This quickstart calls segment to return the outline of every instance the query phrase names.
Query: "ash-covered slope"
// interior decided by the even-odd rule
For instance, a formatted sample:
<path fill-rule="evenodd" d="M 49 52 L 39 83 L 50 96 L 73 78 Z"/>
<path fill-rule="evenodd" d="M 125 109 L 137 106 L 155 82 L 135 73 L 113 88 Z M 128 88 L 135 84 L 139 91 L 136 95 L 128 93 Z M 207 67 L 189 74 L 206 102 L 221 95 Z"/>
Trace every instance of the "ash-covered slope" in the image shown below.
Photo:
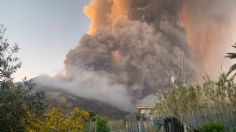
<path fill-rule="evenodd" d="M 104 116 L 110 118 L 123 118 L 129 113 L 124 111 L 123 111 L 108 104 L 94 99 L 88 99 L 80 97 L 59 89 L 53 88 L 37 85 L 37 89 L 39 89 L 45 91 L 48 101 L 49 107 L 57 107 L 62 108 L 66 110 L 70 110 L 76 107 L 78 107 L 82 108 L 87 111 L 92 112 L 94 112 L 102 116 Z"/>

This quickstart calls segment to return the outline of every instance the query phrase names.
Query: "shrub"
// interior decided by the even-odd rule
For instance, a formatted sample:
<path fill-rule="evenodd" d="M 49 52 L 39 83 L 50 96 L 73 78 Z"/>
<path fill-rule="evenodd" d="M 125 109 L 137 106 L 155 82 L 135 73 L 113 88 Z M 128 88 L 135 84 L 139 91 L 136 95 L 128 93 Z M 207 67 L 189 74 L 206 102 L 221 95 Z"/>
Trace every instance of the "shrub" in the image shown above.
<path fill-rule="evenodd" d="M 97 132 L 110 132 L 110 130 L 108 126 L 108 120 L 105 118 L 103 118 L 99 116 L 96 117 L 96 122 Z"/>
<path fill-rule="evenodd" d="M 225 132 L 225 128 L 223 123 L 222 122 L 214 121 L 209 121 L 203 125 L 200 131 L 203 132 Z"/>

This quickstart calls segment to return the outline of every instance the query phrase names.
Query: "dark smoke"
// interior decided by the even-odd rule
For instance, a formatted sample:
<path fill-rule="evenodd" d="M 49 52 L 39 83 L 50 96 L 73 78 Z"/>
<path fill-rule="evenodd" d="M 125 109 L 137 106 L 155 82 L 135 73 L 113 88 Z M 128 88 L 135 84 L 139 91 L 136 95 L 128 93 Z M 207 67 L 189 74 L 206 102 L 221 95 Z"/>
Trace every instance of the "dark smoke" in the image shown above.
<path fill-rule="evenodd" d="M 186 41 L 186 31 L 180 26 L 177 15 L 178 7 L 172 4 L 179 4 L 178 2 L 170 1 L 163 1 L 151 0 L 147 1 L 139 0 L 130 1 L 130 8 L 127 20 L 124 21 L 118 18 L 115 21 L 112 25 L 103 26 L 98 28 L 95 35 L 84 35 L 80 41 L 78 46 L 67 54 L 65 62 L 67 75 L 73 80 L 74 78 L 73 71 L 69 70 L 78 67 L 91 70 L 95 72 L 101 72 L 106 74 L 114 83 L 123 84 L 134 99 L 142 98 L 157 91 L 156 79 L 160 80 L 163 82 L 169 82 L 171 76 L 169 66 L 172 63 L 179 63 L 180 59 L 185 60 L 186 64 L 185 68 L 194 70 L 191 60 L 191 51 Z M 112 92 L 112 87 L 110 89 Z"/>
<path fill-rule="evenodd" d="M 88 14 L 91 21 L 90 30 L 96 30 L 89 34 L 85 34 L 79 42 L 79 44 L 66 55 L 65 64 L 65 72 L 61 77 L 64 81 L 65 85 L 69 85 L 68 90 L 84 97 L 97 99 L 119 107 L 128 110 L 132 107 L 130 103 L 131 101 L 134 105 L 142 100 L 151 100 L 148 98 L 157 92 L 162 91 L 165 85 L 160 84 L 169 84 L 172 76 L 178 76 L 171 66 L 178 67 L 179 62 L 184 61 L 184 70 L 187 75 L 189 71 L 199 72 L 199 69 L 204 68 L 212 70 L 212 66 L 217 59 L 221 60 L 217 55 L 216 59 L 211 57 L 215 52 L 223 54 L 225 41 L 227 35 L 220 35 L 228 30 L 232 18 L 231 16 L 236 0 L 119 0 L 125 7 L 116 9 L 125 10 L 120 13 L 114 13 L 113 6 L 119 1 L 113 0 L 92 0 L 91 6 L 92 10 Z M 220 48 L 222 51 L 218 52 Z M 214 23 L 213 27 L 211 23 Z"/>

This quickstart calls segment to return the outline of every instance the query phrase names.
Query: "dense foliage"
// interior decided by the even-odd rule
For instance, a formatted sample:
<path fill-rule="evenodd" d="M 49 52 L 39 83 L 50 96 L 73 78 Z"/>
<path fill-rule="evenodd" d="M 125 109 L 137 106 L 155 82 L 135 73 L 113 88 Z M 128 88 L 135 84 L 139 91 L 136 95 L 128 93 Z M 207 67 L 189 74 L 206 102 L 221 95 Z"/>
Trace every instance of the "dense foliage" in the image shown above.
<path fill-rule="evenodd" d="M 103 118 L 99 116 L 97 116 L 96 119 L 96 126 L 97 132 L 110 132 L 110 130 L 108 126 L 108 120 L 105 118 Z"/>
<path fill-rule="evenodd" d="M 156 107 L 160 114 L 165 114 L 163 115 L 169 114 L 174 115 L 179 117 L 182 115 L 197 109 L 206 107 L 223 108 L 230 110 L 234 110 L 236 106 L 236 86 L 233 81 L 233 80 L 227 78 L 226 74 L 221 74 L 221 75 L 217 81 L 213 81 L 208 78 L 210 77 L 205 77 L 202 85 L 190 85 L 183 82 L 174 85 L 176 87 L 162 94 L 158 95 L 158 98 L 159 102 L 158 102 Z"/>
<path fill-rule="evenodd" d="M 10 47 L 10 44 L 9 44 L 7 39 L 3 37 L 6 30 L 6 28 L 2 25 L 0 25 L 0 81 L 1 85 L 5 83 L 9 83 L 12 82 L 12 74 L 16 72 L 18 68 L 22 67 L 21 66 L 21 62 L 19 62 L 19 58 L 14 56 L 17 52 L 18 54 L 19 48 L 17 44 L 16 44 L 12 47 Z"/>
<path fill-rule="evenodd" d="M 25 131 L 25 129 L 29 124 L 27 121 L 30 116 L 33 116 L 38 118 L 42 117 L 44 112 L 46 108 L 45 102 L 45 96 L 43 92 L 35 92 L 32 90 L 33 84 L 29 81 L 27 81 L 22 84 L 16 85 L 12 83 L 8 85 L 2 85 L 0 91 L 0 105 L 1 103 L 0 110 L 0 131 Z"/>
<path fill-rule="evenodd" d="M 36 84 L 32 80 L 28 81 L 24 80 L 23 82 L 15 83 L 14 84 L 12 74 L 16 72 L 21 65 L 18 58 L 14 56 L 18 51 L 19 49 L 17 45 L 11 47 L 7 40 L 3 37 L 6 30 L 3 26 L 0 26 L 0 132 L 23 132 L 27 131 L 32 132 L 39 131 L 43 132 L 52 131 L 62 132 L 63 131 L 78 132 L 82 132 L 84 122 L 88 121 L 89 115 L 86 111 L 79 108 L 76 108 L 66 113 L 61 112 L 61 110 L 54 108 L 48 110 L 45 96 L 44 92 L 35 90 L 34 88 Z"/>
<path fill-rule="evenodd" d="M 88 120 L 89 114 L 85 111 L 79 108 L 76 108 L 71 111 L 68 113 L 64 113 L 59 110 L 55 108 L 52 108 L 46 113 L 43 119 L 36 121 L 34 120 L 30 122 L 35 122 L 31 128 L 28 130 L 32 131 L 36 130 L 44 132 L 45 131 L 51 131 L 62 132 L 66 131 L 75 132 L 82 132 L 84 122 Z"/>
<path fill-rule="evenodd" d="M 199 131 L 204 132 L 225 132 L 225 128 L 223 123 L 221 122 L 214 121 L 210 121 L 208 122 L 202 126 L 201 130 Z"/>
<path fill-rule="evenodd" d="M 213 81 L 207 76 L 205 76 L 203 82 L 197 85 L 193 85 L 189 84 L 183 80 L 178 80 L 174 82 L 171 88 L 162 93 L 158 95 L 158 101 L 156 105 L 156 109 L 155 110 L 157 118 L 166 117 L 170 117 L 170 116 L 179 118 L 183 121 L 190 123 L 191 121 L 191 126 L 195 125 L 195 128 L 199 128 L 203 124 L 212 119 L 220 120 L 224 122 L 228 122 L 227 127 L 233 126 L 233 122 L 236 121 L 235 115 L 236 109 L 236 88 L 235 79 L 236 73 L 233 74 L 236 68 L 236 64 L 234 64 L 226 74 L 222 73 L 217 80 Z M 232 59 L 236 59 L 236 53 L 228 53 L 226 57 Z M 236 44 L 232 46 L 236 49 Z"/>
<path fill-rule="evenodd" d="M 232 121 L 226 125 L 230 127 L 234 125 L 233 123 L 235 119 L 234 117 L 236 108 L 236 86 L 233 80 L 228 78 L 225 74 L 221 74 L 218 80 L 214 81 L 210 80 L 208 76 L 204 78 L 204 82 L 200 85 L 190 85 L 184 82 L 180 82 L 176 83 L 174 88 L 158 96 L 159 101 L 156 106 L 155 110 L 157 118 L 168 117 L 177 117 L 189 125 L 194 127 L 196 129 L 200 129 L 201 125 L 212 119 L 222 121 Z"/>
<path fill-rule="evenodd" d="M 21 64 L 19 61 L 18 57 L 15 56 L 19 49 L 17 45 L 11 47 L 7 40 L 3 37 L 6 30 L 2 25 L 0 28 L 0 130 L 5 132 L 10 131 L 25 131 L 28 124 L 27 120 L 30 114 L 38 118 L 42 116 L 46 107 L 45 102 L 45 96 L 43 92 L 38 91 L 34 91 L 33 88 L 35 84 L 30 81 L 23 81 L 23 83 L 19 83 L 17 84 L 13 83 L 13 79 L 12 74 L 17 71 L 18 68 L 20 68 Z"/>

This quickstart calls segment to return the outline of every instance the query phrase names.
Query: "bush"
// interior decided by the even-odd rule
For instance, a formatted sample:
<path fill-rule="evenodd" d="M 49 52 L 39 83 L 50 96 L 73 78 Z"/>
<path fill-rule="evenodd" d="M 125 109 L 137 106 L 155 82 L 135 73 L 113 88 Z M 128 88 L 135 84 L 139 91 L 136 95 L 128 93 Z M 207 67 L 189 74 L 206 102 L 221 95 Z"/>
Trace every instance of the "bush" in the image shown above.
<path fill-rule="evenodd" d="M 97 132 L 110 132 L 110 130 L 108 126 L 108 120 L 105 118 L 103 118 L 99 116 L 97 116 L 96 119 L 96 124 Z"/>
<path fill-rule="evenodd" d="M 207 123 L 203 125 L 200 131 L 203 132 L 225 132 L 225 128 L 223 123 L 222 122 L 214 121 L 208 121 Z"/>

